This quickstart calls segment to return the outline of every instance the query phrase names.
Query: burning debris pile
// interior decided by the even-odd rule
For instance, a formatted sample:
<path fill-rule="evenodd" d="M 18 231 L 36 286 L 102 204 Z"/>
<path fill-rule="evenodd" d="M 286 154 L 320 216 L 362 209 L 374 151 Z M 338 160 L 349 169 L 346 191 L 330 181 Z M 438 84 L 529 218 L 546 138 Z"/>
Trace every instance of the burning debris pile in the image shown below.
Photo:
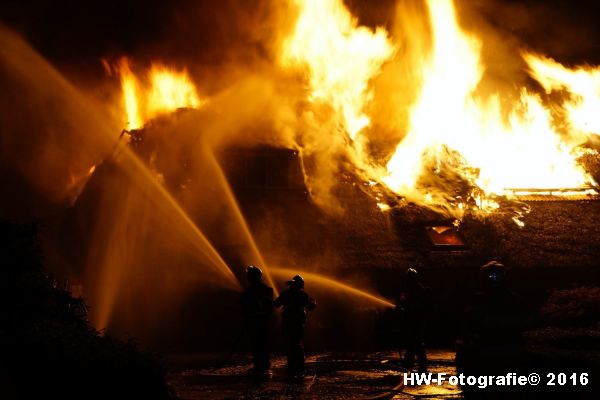
<path fill-rule="evenodd" d="M 524 50 L 519 55 L 535 85 L 508 90 L 488 77 L 482 51 L 485 42 L 475 33 L 462 29 L 452 0 L 430 0 L 416 13 L 412 2 L 398 2 L 396 24 L 406 23 L 412 17 L 410 34 L 379 27 L 373 29 L 360 25 L 341 0 L 290 0 L 284 8 L 295 16 L 295 24 L 283 29 L 274 51 L 275 64 L 268 67 L 269 71 L 279 71 L 268 80 L 281 110 L 270 123 L 277 139 L 256 139 L 297 150 L 302 157 L 306 183 L 315 202 L 331 212 L 341 211 L 333 189 L 348 174 L 355 176 L 365 191 L 377 200 L 382 211 L 408 203 L 415 203 L 460 220 L 466 212 L 480 213 L 507 212 L 519 225 L 528 208 L 519 198 L 596 198 L 596 181 L 579 160 L 597 157 L 597 147 L 593 143 L 600 129 L 597 109 L 600 104 L 600 69 L 591 66 L 567 67 L 547 57 Z M 218 107 L 219 98 L 201 97 L 185 70 L 177 71 L 153 64 L 145 80 L 136 76 L 128 60 L 123 58 L 113 70 L 121 78 L 125 128 L 138 129 L 156 116 L 182 108 Z M 392 75 L 394 81 L 409 80 L 411 104 L 383 119 L 382 104 L 399 97 L 392 84 L 382 90 Z M 265 116 L 247 115 L 246 125 Z M 405 77 L 393 76 L 407 70 L 412 73 Z M 299 84 L 300 89 L 288 89 Z"/>

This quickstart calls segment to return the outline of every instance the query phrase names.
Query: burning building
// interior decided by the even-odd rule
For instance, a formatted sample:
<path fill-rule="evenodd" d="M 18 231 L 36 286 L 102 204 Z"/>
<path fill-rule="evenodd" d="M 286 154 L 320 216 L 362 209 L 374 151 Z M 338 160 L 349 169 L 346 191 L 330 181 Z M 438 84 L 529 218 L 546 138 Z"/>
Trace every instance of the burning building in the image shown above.
<path fill-rule="evenodd" d="M 254 140 L 298 151 L 302 160 L 306 182 L 315 202 L 334 213 L 338 204 L 332 191 L 341 173 L 347 172 L 386 193 L 460 218 L 468 208 L 491 212 L 499 207 L 496 197 L 511 198 L 531 192 L 556 195 L 577 193 L 594 196 L 595 180 L 580 160 L 587 155 L 595 155 L 596 126 L 594 107 L 597 98 L 596 69 L 587 66 L 567 67 L 547 57 L 523 48 L 513 57 L 522 61 L 524 72 L 535 85 L 513 85 L 510 89 L 496 78 L 495 65 L 486 65 L 484 46 L 491 46 L 475 33 L 462 29 L 453 1 L 429 1 L 422 7 L 409 2 L 400 2 L 397 7 L 399 30 L 410 28 L 410 32 L 390 32 L 383 26 L 372 28 L 363 27 L 341 1 L 292 1 L 289 5 L 297 15 L 292 29 L 283 29 L 273 51 L 280 81 L 299 83 L 300 94 L 261 82 L 252 82 L 259 91 L 266 84 L 274 97 L 283 96 L 280 111 L 273 116 L 276 132 Z M 187 75 L 153 66 L 148 73 L 149 82 L 144 89 L 126 61 L 122 59 L 116 71 L 121 80 L 127 127 L 139 128 L 154 115 L 182 107 L 198 108 L 211 99 L 200 99 Z M 389 105 L 378 105 L 395 96 L 391 81 L 404 79 L 410 87 L 410 105 L 394 114 Z M 391 76 L 403 69 L 411 73 L 406 76 Z"/>
<path fill-rule="evenodd" d="M 64 264 L 76 264 L 94 303 L 96 326 L 158 324 L 156 315 L 167 315 L 171 305 L 184 303 L 199 290 L 236 290 L 243 264 L 262 264 L 267 271 L 297 269 L 360 281 L 392 298 L 391 272 L 414 264 L 439 270 L 464 263 L 472 267 L 487 257 L 512 257 L 513 265 L 542 265 L 547 254 L 569 249 L 536 237 L 537 232 L 581 228 L 575 248 L 587 247 L 583 238 L 597 236 L 596 203 L 579 203 L 597 200 L 600 67 L 581 60 L 563 62 L 494 25 L 502 22 L 485 16 L 485 6 L 449 0 L 363 2 L 335 0 L 287 0 L 198 5 L 199 12 L 227 20 L 213 29 L 195 26 L 196 14 L 175 13 L 173 47 L 156 45 L 152 51 L 107 51 L 95 57 L 101 83 L 73 85 L 15 35 L 2 28 L 0 57 L 7 87 L 1 124 L 10 139 L 3 160 L 45 198 L 75 205 L 68 215 L 78 243 L 61 243 L 64 254 L 70 246 L 85 248 L 76 260 L 65 257 Z M 462 250 L 449 261 L 446 254 L 431 256 L 431 238 L 437 238 L 451 227 L 461 233 L 446 240 Z M 176 35 L 187 26 L 190 32 L 203 31 L 207 54 Z M 547 206 L 554 211 L 544 216 L 529 201 L 570 200 L 578 203 Z M 589 250 L 572 261 L 589 269 L 598 254 Z M 15 139 L 14 132 L 34 132 L 26 139 Z M 516 242 L 546 249 L 536 253 Z M 487 2 L 504 12 L 512 6 Z M 581 221 L 589 208 L 593 221 Z M 558 215 L 551 228 L 544 222 Z M 138 310 L 149 307 L 148 316 Z"/>

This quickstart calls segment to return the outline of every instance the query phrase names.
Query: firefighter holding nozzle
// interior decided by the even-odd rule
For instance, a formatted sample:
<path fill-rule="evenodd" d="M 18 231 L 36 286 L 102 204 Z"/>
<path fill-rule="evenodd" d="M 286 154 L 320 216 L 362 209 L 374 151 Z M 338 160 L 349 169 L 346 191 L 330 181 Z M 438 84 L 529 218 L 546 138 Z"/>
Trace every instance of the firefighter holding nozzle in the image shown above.
<path fill-rule="evenodd" d="M 305 369 L 304 365 L 305 359 L 303 341 L 307 312 L 316 309 L 316 302 L 304 290 L 304 279 L 299 275 L 295 275 L 291 280 L 286 282 L 288 288 L 283 291 L 273 304 L 278 308 L 283 307 L 282 316 L 282 326 L 287 348 L 287 367 L 289 377 L 293 380 L 302 379 L 304 375 Z"/>
<path fill-rule="evenodd" d="M 249 266 L 246 271 L 249 285 L 242 297 L 242 310 L 246 329 L 251 343 L 253 355 L 253 372 L 256 376 L 267 378 L 271 376 L 270 369 L 270 340 L 269 336 L 270 324 L 273 313 L 273 300 L 274 296 L 272 288 L 262 282 L 262 272 L 257 266 Z"/>

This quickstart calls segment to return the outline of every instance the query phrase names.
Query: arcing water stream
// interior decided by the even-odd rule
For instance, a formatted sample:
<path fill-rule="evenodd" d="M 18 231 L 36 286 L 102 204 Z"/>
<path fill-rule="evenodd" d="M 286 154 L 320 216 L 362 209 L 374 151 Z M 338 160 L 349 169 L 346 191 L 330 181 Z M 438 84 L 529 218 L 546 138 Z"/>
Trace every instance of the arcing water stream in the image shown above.
<path fill-rule="evenodd" d="M 285 278 L 290 278 L 294 275 L 300 273 L 304 278 L 312 283 L 325 286 L 336 291 L 342 291 L 367 300 L 381 306 L 392 308 L 396 308 L 396 305 L 384 299 L 365 291 L 338 281 L 333 278 L 310 272 L 300 271 L 294 269 L 276 268 L 271 268 L 270 270 L 273 275 Z"/>

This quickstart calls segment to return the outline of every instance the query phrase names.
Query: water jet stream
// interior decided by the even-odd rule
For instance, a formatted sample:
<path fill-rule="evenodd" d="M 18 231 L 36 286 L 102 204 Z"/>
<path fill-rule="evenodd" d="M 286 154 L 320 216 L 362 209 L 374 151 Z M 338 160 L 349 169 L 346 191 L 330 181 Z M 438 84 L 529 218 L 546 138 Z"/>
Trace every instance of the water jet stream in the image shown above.
<path fill-rule="evenodd" d="M 206 152 L 208 153 L 208 158 L 212 165 L 226 195 L 229 205 L 232 210 L 235 217 L 247 241 L 255 259 L 264 272 L 268 283 L 273 289 L 276 295 L 278 295 L 278 291 L 269 271 L 270 270 L 261 253 L 255 241 L 248 225 L 243 215 L 236 199 L 225 175 L 213 152 L 209 148 Z"/>
<path fill-rule="evenodd" d="M 25 176 L 26 180 L 49 200 L 61 202 L 74 201 L 93 172 L 93 165 L 113 155 L 114 163 L 148 199 L 182 237 L 184 242 L 199 264 L 215 273 L 225 287 L 240 290 L 241 285 L 227 264 L 181 207 L 139 158 L 122 141 L 118 141 L 119 124 L 103 104 L 87 96 L 74 86 L 58 71 L 16 34 L 0 24 L 0 85 L 4 89 L 0 96 L 0 132 L 7 149 L 2 149 L 9 157 L 2 160 Z M 110 319 L 120 287 L 124 284 L 122 271 L 114 271 L 118 267 L 129 266 L 115 263 L 113 259 L 129 255 L 129 243 L 125 234 L 122 242 L 115 244 L 113 238 L 99 237 L 97 254 L 90 253 L 90 258 L 103 269 L 92 272 L 94 289 L 98 291 L 98 296 L 93 301 L 98 304 L 95 325 L 103 329 Z M 110 233 L 113 225 L 123 225 L 110 219 L 106 221 L 98 220 L 98 235 Z M 126 233 L 128 229 L 126 225 L 119 228 Z M 108 264 L 97 263 L 103 259 L 107 260 Z"/>
<path fill-rule="evenodd" d="M 141 179 L 150 184 L 146 185 L 139 184 L 140 188 L 145 191 L 148 196 L 166 215 L 190 243 L 199 256 L 210 262 L 210 266 L 226 279 L 232 288 L 239 290 L 242 288 L 240 283 L 233 272 L 203 233 L 199 229 L 168 191 L 160 184 L 143 163 L 121 140 L 117 145 L 114 155 L 114 158 L 117 163 L 127 163 L 127 167 L 122 168 L 124 172 L 130 175 L 134 181 L 140 183 L 135 179 Z"/>
<path fill-rule="evenodd" d="M 334 279 L 319 274 L 303 271 L 281 268 L 271 268 L 270 270 L 273 275 L 289 278 L 298 273 L 301 273 L 305 279 L 306 278 L 314 283 L 332 287 L 335 289 L 351 293 L 383 306 L 395 309 L 396 305 L 384 299 L 362 290 L 340 282 Z"/>

